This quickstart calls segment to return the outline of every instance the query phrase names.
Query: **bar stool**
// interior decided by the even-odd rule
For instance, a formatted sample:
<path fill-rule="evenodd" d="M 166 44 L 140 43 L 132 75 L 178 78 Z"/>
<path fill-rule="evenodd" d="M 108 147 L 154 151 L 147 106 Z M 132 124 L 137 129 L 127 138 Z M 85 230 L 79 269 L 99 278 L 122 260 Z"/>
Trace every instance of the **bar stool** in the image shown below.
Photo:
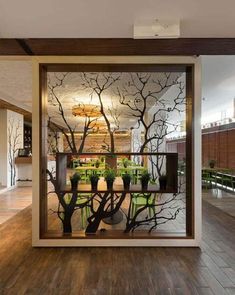
<path fill-rule="evenodd" d="M 143 193 L 135 193 L 131 194 L 131 216 L 134 217 L 138 209 L 147 205 L 148 205 L 148 213 L 150 218 L 154 216 L 155 214 L 155 202 L 157 195 L 158 194 L 151 194 L 149 197 L 149 194 Z"/>
<path fill-rule="evenodd" d="M 89 218 L 90 214 L 90 207 L 86 205 L 84 207 L 80 208 L 81 212 L 81 225 L 82 229 L 84 229 L 87 223 L 87 219 Z M 89 193 L 78 193 L 76 203 L 75 208 L 87 203 L 91 197 L 93 195 Z M 73 195 L 69 194 L 70 193 L 66 194 L 64 198 L 67 205 L 68 204 L 69 204 L 71 200 L 72 196 Z"/>

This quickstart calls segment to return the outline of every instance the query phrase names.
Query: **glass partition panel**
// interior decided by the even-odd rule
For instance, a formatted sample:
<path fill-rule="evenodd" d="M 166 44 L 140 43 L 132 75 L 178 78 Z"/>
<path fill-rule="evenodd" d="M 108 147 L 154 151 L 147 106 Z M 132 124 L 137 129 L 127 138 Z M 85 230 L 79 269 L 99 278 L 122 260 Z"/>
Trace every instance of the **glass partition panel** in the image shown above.
<path fill-rule="evenodd" d="M 47 72 L 46 128 L 47 141 L 42 143 L 47 153 L 47 182 L 43 184 L 47 189 L 46 229 L 44 234 L 48 237 L 55 235 L 63 237 L 69 234 L 73 238 L 86 238 L 92 234 L 101 237 L 125 238 L 178 236 L 185 237 L 191 234 L 190 225 L 192 197 L 191 175 L 192 163 L 191 145 L 192 141 L 192 97 L 186 98 L 192 86 L 186 70 L 170 71 L 158 70 L 144 71 L 125 71 L 126 67 L 122 70 L 112 65 L 113 71 L 107 71 L 107 67 L 98 71 L 75 70 L 75 72 L 53 71 Z M 176 138 L 182 138 L 182 144 L 173 144 Z"/>

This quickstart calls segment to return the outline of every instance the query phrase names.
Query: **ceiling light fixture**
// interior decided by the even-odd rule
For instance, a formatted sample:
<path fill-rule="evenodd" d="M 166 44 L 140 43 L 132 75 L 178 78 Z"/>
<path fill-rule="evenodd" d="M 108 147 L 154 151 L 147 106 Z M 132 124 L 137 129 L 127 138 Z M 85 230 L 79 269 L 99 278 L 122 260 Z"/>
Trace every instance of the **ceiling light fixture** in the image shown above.
<path fill-rule="evenodd" d="M 97 118 L 101 116 L 102 115 L 100 109 L 100 107 L 96 105 L 90 104 L 77 104 L 79 105 L 74 105 L 72 108 L 72 114 L 76 117 L 84 117 Z"/>
<path fill-rule="evenodd" d="M 148 39 L 175 38 L 179 38 L 180 36 L 180 23 L 179 19 L 175 20 L 171 20 L 154 19 L 154 20 L 137 21 L 134 25 L 134 30 L 133 34 L 134 39 Z"/>

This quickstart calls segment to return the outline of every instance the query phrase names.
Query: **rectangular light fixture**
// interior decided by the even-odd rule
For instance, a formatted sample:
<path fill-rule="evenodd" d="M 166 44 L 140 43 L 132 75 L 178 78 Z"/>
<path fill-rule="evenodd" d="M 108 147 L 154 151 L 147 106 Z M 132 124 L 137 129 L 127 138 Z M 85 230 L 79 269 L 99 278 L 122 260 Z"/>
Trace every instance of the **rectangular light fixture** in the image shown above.
<path fill-rule="evenodd" d="M 167 20 L 153 19 L 155 20 L 138 21 L 134 23 L 133 38 L 136 39 L 155 39 L 174 38 L 179 38 L 180 36 L 180 20 Z"/>

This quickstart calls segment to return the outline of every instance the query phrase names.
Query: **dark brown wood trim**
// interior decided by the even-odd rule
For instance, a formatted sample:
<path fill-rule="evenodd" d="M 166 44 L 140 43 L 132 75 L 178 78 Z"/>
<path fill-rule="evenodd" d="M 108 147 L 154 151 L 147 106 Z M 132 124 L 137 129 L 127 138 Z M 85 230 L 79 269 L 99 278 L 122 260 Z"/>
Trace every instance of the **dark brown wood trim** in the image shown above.
<path fill-rule="evenodd" d="M 0 39 L 0 56 L 2 55 L 6 56 L 17 55 L 27 55 L 25 51 L 24 50 L 15 39 Z"/>
<path fill-rule="evenodd" d="M 112 71 L 119 72 L 174 72 L 185 72 L 188 65 L 188 64 L 152 64 L 132 64 L 128 63 L 124 64 L 99 64 L 101 63 L 97 64 L 91 63 L 93 64 L 42 64 L 47 67 L 47 71 L 50 72 L 95 72 L 93 71 L 100 72 L 114 72 Z"/>
<path fill-rule="evenodd" d="M 47 231 L 47 213 L 48 209 L 47 200 L 47 177 L 46 173 L 47 165 L 47 153 L 45 143 L 47 140 L 47 120 L 46 116 L 47 112 L 46 113 L 47 99 L 47 69 L 43 66 L 39 66 L 39 86 L 40 84 L 39 92 L 40 96 L 39 121 L 40 126 L 39 127 L 40 132 L 39 133 L 39 139 L 40 147 L 39 145 L 40 162 L 39 166 L 40 176 L 40 237 Z"/>
<path fill-rule="evenodd" d="M 194 65 L 190 64 L 186 65 L 178 65 L 178 72 L 182 72 L 183 67 L 186 73 L 186 94 L 187 102 L 186 107 L 187 111 L 186 122 L 186 130 L 187 134 L 186 143 L 186 234 L 184 238 L 193 239 L 195 233 L 194 224 L 195 226 L 194 217 L 194 203 L 195 199 L 194 192 L 194 175 L 193 171 L 194 165 L 194 126 L 193 122 L 194 118 Z M 66 65 L 58 64 L 40 64 L 40 92 L 41 102 L 40 113 L 41 123 L 40 143 L 41 141 L 40 156 L 41 161 L 40 163 L 41 179 L 40 183 L 41 187 L 40 200 L 41 204 L 40 209 L 40 222 L 42 222 L 40 229 L 40 238 L 47 236 L 47 206 L 46 197 L 47 199 L 46 186 L 47 181 L 46 174 L 46 165 L 47 153 L 45 149 L 46 133 L 45 134 L 46 120 L 46 101 L 45 101 L 47 89 L 46 81 L 47 71 L 50 70 L 56 70 L 57 66 L 60 71 L 62 69 L 67 71 Z M 137 69 L 143 72 L 152 69 L 154 72 L 154 66 L 157 70 L 159 65 L 147 65 L 141 64 L 135 65 L 119 65 L 113 64 L 107 65 L 97 64 L 93 64 L 93 71 L 106 71 L 117 72 L 131 66 L 133 71 Z M 79 65 L 79 71 L 84 71 L 86 66 L 89 66 L 89 70 L 92 71 L 91 65 Z M 173 71 L 176 71 L 176 65 L 173 65 Z M 169 72 L 169 65 L 166 65 L 166 68 Z M 78 68 L 74 67 L 74 71 L 78 71 Z M 165 67 L 160 67 L 163 72 Z M 123 234 L 123 238 L 125 238 L 126 234 Z M 161 239 L 165 239 L 164 235 Z M 173 236 L 170 238 L 178 238 Z M 65 156 L 68 153 L 64 153 Z M 147 66 L 147 69 L 144 67 Z"/>
<path fill-rule="evenodd" d="M 187 235 L 194 237 L 195 232 L 194 227 L 195 229 L 194 222 L 194 204 L 195 200 L 194 191 L 194 136 L 194 79 L 194 66 L 188 66 L 186 72 L 186 229 Z"/>
<path fill-rule="evenodd" d="M 31 112 L 25 110 L 6 101 L 2 99 L 0 99 L 0 108 L 3 109 L 7 109 L 18 113 L 23 115 L 25 120 L 26 121 L 31 122 L 32 120 L 32 116 Z"/>
<path fill-rule="evenodd" d="M 96 155 L 103 156 L 107 155 L 110 156 L 114 155 L 116 156 L 120 156 L 127 155 L 125 156 L 138 155 L 142 156 L 146 155 L 153 156 L 160 155 L 164 155 L 178 156 L 178 153 L 171 152 L 167 153 L 163 152 L 153 153 L 149 152 L 139 153 L 132 152 L 128 153 L 123 153 L 119 152 L 115 153 L 109 153 L 105 152 L 95 153 L 83 152 L 85 153 L 72 153 L 73 155 L 77 156 L 81 155 L 86 156 Z M 64 152 L 65 153 L 61 152 L 63 153 L 58 153 L 58 155 L 71 155 L 71 153 Z"/>
<path fill-rule="evenodd" d="M 27 43 L 26 43 L 24 39 L 16 39 L 16 40 L 18 43 L 20 45 L 27 55 L 34 55 L 33 51 L 31 49 Z"/>
<path fill-rule="evenodd" d="M 30 39 L 8 39 L 1 39 L 0 46 L 0 55 L 32 55 L 31 53 L 38 55 L 63 55 L 67 56 L 86 55 L 169 55 L 176 55 L 180 56 L 187 55 L 235 55 L 235 38 L 189 38 L 167 39 L 143 39 L 121 38 L 47 38 L 34 38 Z M 20 44 L 21 40 L 25 44 L 23 48 Z M 25 50 L 27 46 L 30 50 Z"/>

